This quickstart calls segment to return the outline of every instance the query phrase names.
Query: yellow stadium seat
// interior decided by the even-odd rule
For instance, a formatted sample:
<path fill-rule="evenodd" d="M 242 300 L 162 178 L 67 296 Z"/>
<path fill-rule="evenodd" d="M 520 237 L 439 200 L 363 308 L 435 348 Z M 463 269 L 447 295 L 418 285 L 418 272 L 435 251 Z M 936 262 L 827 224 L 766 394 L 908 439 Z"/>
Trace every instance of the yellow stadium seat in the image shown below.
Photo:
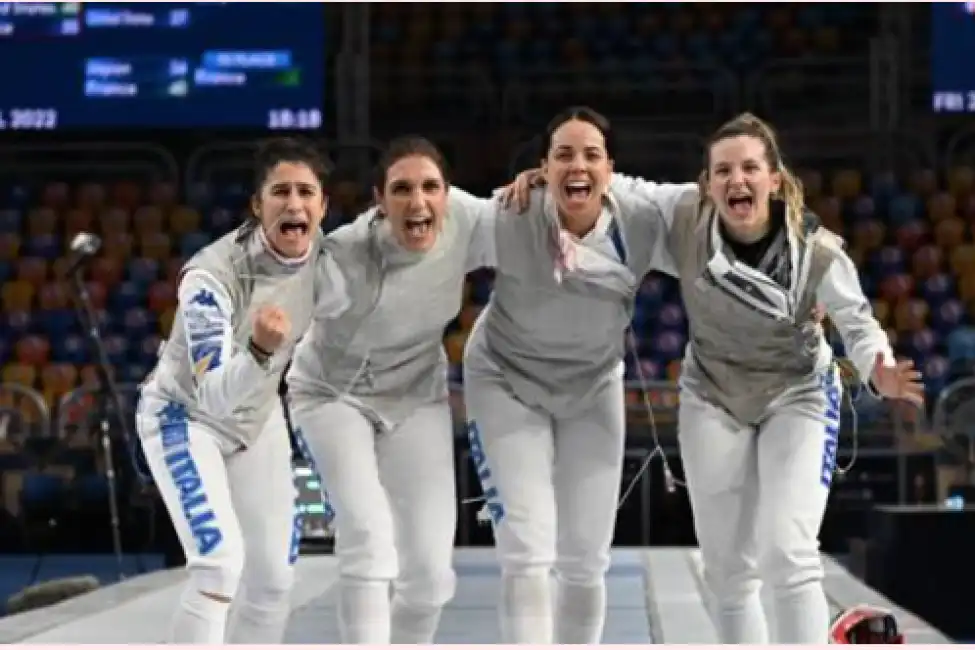
<path fill-rule="evenodd" d="M 50 364 L 43 367 L 41 371 L 41 386 L 43 390 L 59 395 L 63 394 L 71 390 L 77 385 L 79 376 L 77 367 L 71 364 Z"/>
<path fill-rule="evenodd" d="M 0 301 L 5 312 L 16 311 L 31 311 L 33 307 L 33 300 L 35 292 L 34 284 L 24 280 L 18 280 L 4 283 L 0 291 Z"/>
<path fill-rule="evenodd" d="M 198 231 L 200 227 L 200 213 L 192 207 L 180 206 L 173 210 L 170 216 L 169 223 L 169 231 L 175 234 L 182 235 L 191 232 Z"/>
<path fill-rule="evenodd" d="M 955 216 L 938 222 L 934 225 L 933 234 L 935 244 L 946 251 L 952 251 L 965 241 L 965 222 Z"/>
<path fill-rule="evenodd" d="M 896 329 L 900 332 L 917 332 L 926 327 L 929 313 L 930 310 L 926 302 L 918 298 L 912 298 L 901 302 L 895 307 L 894 316 L 894 324 Z"/>
<path fill-rule="evenodd" d="M 113 207 L 103 210 L 98 217 L 98 225 L 102 233 L 106 235 L 131 232 L 130 215 L 129 211 L 118 207 Z"/>
<path fill-rule="evenodd" d="M 939 192 L 932 195 L 927 201 L 928 216 L 932 221 L 937 222 L 947 219 L 952 218 L 956 216 L 956 202 L 953 195 L 945 192 Z"/>
<path fill-rule="evenodd" d="M 3 366 L 2 375 L 2 379 L 4 383 L 16 384 L 22 386 L 33 387 L 37 379 L 37 374 L 36 370 L 33 366 L 15 363 Z"/>
<path fill-rule="evenodd" d="M 975 246 L 969 243 L 965 243 L 955 247 L 951 254 L 950 261 L 950 265 L 956 276 L 975 275 Z"/>
<path fill-rule="evenodd" d="M 175 310 L 172 308 L 168 308 L 161 312 L 158 319 L 159 327 L 159 333 L 163 338 L 168 338 L 171 331 L 173 322 L 175 317 Z"/>
<path fill-rule="evenodd" d="M 890 308 L 889 303 L 882 299 L 877 299 L 872 301 L 872 305 L 874 316 L 880 323 L 884 327 L 888 326 L 890 317 Z"/>
<path fill-rule="evenodd" d="M 135 232 L 139 235 L 158 233 L 163 231 L 164 216 L 162 208 L 154 205 L 148 205 L 137 208 L 133 215 L 133 224 Z"/>
<path fill-rule="evenodd" d="M 839 171 L 833 178 L 831 185 L 832 193 L 840 199 L 847 200 L 854 198 L 860 195 L 862 191 L 862 178 L 861 173 L 857 170 L 849 169 Z"/>
<path fill-rule="evenodd" d="M 966 196 L 972 193 L 975 188 L 975 168 L 968 166 L 960 166 L 949 169 L 948 176 L 948 189 L 954 196 Z"/>
<path fill-rule="evenodd" d="M 11 233 L 0 233 L 0 260 L 7 261 L 11 261 L 16 260 L 19 256 L 21 245 L 21 239 L 17 234 Z"/>
<path fill-rule="evenodd" d="M 167 259 L 171 256 L 172 244 L 171 239 L 167 233 L 159 232 L 154 233 L 146 233 L 139 237 L 139 249 L 142 256 L 152 259 L 162 261 Z"/>

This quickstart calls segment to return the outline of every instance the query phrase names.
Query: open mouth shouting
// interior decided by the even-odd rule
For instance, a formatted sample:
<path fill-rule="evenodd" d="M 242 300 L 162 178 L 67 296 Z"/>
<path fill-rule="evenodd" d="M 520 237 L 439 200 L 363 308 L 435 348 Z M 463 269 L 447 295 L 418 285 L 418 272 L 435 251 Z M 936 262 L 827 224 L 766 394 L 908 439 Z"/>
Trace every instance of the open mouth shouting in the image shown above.
<path fill-rule="evenodd" d="M 435 233 L 435 220 L 433 216 L 428 216 L 419 215 L 406 217 L 403 223 L 403 228 L 406 241 L 409 247 L 425 248 Z"/>
<path fill-rule="evenodd" d="M 306 218 L 299 216 L 288 216 L 282 218 L 278 224 L 277 228 L 284 240 L 293 242 L 298 241 L 309 233 L 310 225 Z"/>
<path fill-rule="evenodd" d="M 754 202 L 752 197 L 747 195 L 728 196 L 727 202 L 730 212 L 733 216 L 744 219 L 751 215 Z"/>
<path fill-rule="evenodd" d="M 563 193 L 569 206 L 578 206 L 587 203 L 592 195 L 593 187 L 590 181 L 586 180 L 569 180 L 563 186 Z"/>

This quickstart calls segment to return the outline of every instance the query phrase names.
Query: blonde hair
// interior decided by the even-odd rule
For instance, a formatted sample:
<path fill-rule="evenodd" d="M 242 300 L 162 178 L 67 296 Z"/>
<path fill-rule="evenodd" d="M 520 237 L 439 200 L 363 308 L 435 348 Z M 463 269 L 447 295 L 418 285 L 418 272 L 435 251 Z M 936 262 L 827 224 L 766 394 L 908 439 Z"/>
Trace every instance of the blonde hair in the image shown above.
<path fill-rule="evenodd" d="M 711 148 L 720 141 L 741 136 L 748 136 L 758 139 L 764 144 L 767 162 L 771 170 L 781 174 L 781 186 L 775 197 L 785 201 L 787 218 L 790 226 L 799 238 L 803 237 L 804 193 L 802 183 L 784 163 L 775 133 L 771 126 L 751 113 L 744 113 L 727 122 L 716 130 L 708 140 L 704 155 L 704 165 L 698 179 L 702 207 L 711 202 L 706 192 L 709 178 Z"/>

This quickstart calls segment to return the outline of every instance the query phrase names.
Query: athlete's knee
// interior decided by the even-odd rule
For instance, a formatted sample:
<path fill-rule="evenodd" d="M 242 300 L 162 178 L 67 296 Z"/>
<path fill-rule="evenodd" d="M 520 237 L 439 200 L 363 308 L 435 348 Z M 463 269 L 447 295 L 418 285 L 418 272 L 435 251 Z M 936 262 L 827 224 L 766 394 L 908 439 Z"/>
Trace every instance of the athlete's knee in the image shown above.
<path fill-rule="evenodd" d="M 456 576 L 449 557 L 445 560 L 441 558 L 425 558 L 401 559 L 402 567 L 397 586 L 397 593 L 408 605 L 415 606 L 439 607 L 450 601 L 454 595 L 456 587 Z"/>
<path fill-rule="evenodd" d="M 245 564 L 242 578 L 247 599 L 252 602 L 275 602 L 283 598 L 287 598 L 294 584 L 295 577 L 294 568 L 287 557 L 249 557 Z"/>
<path fill-rule="evenodd" d="M 722 607 L 744 602 L 753 594 L 759 591 L 761 587 L 761 581 L 758 572 L 755 568 L 742 566 L 731 568 L 720 568 L 713 570 L 705 567 L 703 574 L 704 581 L 713 596 Z"/>
<path fill-rule="evenodd" d="M 498 553 L 498 560 L 503 574 L 510 576 L 524 576 L 549 575 L 555 564 L 555 553 L 554 544 L 527 544 L 524 539 L 513 539 L 508 535 L 501 534 L 497 545 Z M 496 531 L 496 535 L 501 532 Z"/>
<path fill-rule="evenodd" d="M 189 587 L 198 592 L 203 596 L 214 601 L 228 603 L 232 601 L 236 594 L 241 581 L 244 560 L 243 553 L 223 553 L 220 557 L 201 560 L 191 560 L 187 566 L 189 577 Z"/>
<path fill-rule="evenodd" d="M 368 517 L 360 520 L 343 519 L 337 532 L 338 540 L 337 554 L 341 562 L 341 571 L 344 576 L 367 580 L 394 580 L 399 572 L 398 554 L 395 543 L 391 520 L 384 525 L 382 517 Z"/>
<path fill-rule="evenodd" d="M 610 567 L 611 559 L 608 549 L 595 549 L 589 552 L 577 553 L 560 552 L 557 556 L 554 567 L 559 581 L 585 586 L 597 584 L 603 581 Z"/>
<path fill-rule="evenodd" d="M 725 605 L 741 602 L 760 589 L 761 585 L 758 561 L 755 554 L 729 547 L 717 549 L 712 545 L 702 544 L 703 580 L 716 600 Z M 708 552 L 703 552 L 706 547 Z"/>
<path fill-rule="evenodd" d="M 807 538 L 782 534 L 770 536 L 762 553 L 763 577 L 773 589 L 790 589 L 823 578 L 823 570 L 818 541 L 814 535 Z"/>

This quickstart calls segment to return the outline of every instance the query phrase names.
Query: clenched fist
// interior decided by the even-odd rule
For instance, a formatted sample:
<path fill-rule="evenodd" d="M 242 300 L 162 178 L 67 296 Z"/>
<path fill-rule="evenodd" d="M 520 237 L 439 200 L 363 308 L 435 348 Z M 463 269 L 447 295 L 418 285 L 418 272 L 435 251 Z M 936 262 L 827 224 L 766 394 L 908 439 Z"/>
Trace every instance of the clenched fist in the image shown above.
<path fill-rule="evenodd" d="M 289 335 L 291 330 L 290 320 L 283 310 L 274 306 L 261 306 L 255 313 L 251 338 L 254 344 L 264 351 L 272 353 L 282 344 Z"/>

